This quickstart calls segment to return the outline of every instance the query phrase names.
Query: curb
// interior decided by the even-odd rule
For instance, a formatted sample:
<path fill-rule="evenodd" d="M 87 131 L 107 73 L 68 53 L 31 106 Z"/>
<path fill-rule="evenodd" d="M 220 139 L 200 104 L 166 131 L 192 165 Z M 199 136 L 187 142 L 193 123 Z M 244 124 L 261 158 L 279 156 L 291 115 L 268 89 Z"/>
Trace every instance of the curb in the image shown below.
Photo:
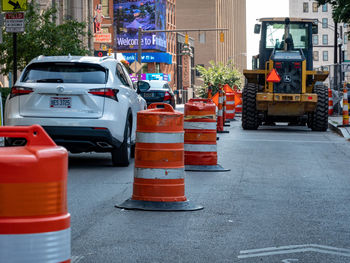
<path fill-rule="evenodd" d="M 332 130 L 339 134 L 339 135 L 343 137 L 347 140 L 350 140 L 350 128 L 348 127 L 339 127 L 343 125 L 339 125 L 330 120 L 328 120 L 328 127 Z"/>

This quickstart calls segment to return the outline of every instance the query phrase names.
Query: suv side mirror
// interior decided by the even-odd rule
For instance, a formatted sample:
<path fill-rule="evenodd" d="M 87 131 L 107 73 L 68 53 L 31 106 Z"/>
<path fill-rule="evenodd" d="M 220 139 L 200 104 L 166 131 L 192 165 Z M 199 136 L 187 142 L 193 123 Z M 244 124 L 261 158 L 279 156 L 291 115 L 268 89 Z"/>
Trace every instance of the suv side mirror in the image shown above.
<path fill-rule="evenodd" d="M 254 29 L 254 33 L 256 34 L 260 34 L 261 26 L 260 24 L 255 24 Z"/>

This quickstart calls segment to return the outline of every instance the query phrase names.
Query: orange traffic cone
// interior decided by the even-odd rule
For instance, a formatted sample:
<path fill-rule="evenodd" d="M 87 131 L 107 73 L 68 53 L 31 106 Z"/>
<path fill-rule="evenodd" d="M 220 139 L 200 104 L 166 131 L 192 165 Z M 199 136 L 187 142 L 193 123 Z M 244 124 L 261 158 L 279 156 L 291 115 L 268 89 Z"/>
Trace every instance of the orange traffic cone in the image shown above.
<path fill-rule="evenodd" d="M 223 89 L 224 88 L 220 87 L 218 92 L 219 94 L 218 103 L 217 120 L 217 133 L 229 133 L 229 131 L 225 131 L 224 128 L 224 94 Z"/>
<path fill-rule="evenodd" d="M 132 198 L 115 207 L 128 209 L 158 211 L 192 211 L 202 209 L 204 207 L 192 203 L 185 197 L 184 144 L 183 114 L 173 109 L 169 104 L 161 103 L 154 103 L 149 106 L 147 110 L 138 112 L 137 119 L 134 178 Z M 156 108 L 160 105 L 165 108 Z"/>

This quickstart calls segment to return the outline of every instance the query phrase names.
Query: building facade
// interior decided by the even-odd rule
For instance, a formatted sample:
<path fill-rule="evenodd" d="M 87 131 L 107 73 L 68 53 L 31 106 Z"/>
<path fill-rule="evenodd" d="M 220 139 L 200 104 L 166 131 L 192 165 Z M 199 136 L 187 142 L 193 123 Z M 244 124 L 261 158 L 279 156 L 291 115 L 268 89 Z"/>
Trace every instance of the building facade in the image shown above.
<path fill-rule="evenodd" d="M 330 4 L 318 6 L 317 2 L 312 0 L 289 0 L 289 13 L 290 17 L 307 18 L 318 20 L 318 34 L 313 34 L 313 65 L 315 69 L 320 69 L 329 70 L 330 74 L 326 84 L 333 86 L 334 84 L 334 44 L 337 40 L 337 62 L 340 63 L 349 59 L 348 54 L 348 49 L 349 51 L 347 32 L 348 30 L 347 25 L 342 24 L 338 24 L 337 33 L 338 31 L 337 39 L 335 39 L 335 24 L 332 18 L 332 9 Z M 338 76 L 338 81 L 342 77 Z"/>
<path fill-rule="evenodd" d="M 220 62 L 227 63 L 230 59 L 241 72 L 247 66 L 246 61 L 246 1 L 244 0 L 177 0 L 176 9 L 177 20 L 176 23 L 177 29 L 198 29 L 199 31 L 187 33 L 194 39 L 195 50 L 194 59 L 196 65 L 200 65 L 209 66 L 209 61 Z M 224 32 L 224 42 L 220 42 L 220 31 L 200 31 L 200 29 L 212 29 L 214 28 L 226 28 L 229 30 Z M 200 81 L 197 79 L 195 84 L 199 85 Z"/>

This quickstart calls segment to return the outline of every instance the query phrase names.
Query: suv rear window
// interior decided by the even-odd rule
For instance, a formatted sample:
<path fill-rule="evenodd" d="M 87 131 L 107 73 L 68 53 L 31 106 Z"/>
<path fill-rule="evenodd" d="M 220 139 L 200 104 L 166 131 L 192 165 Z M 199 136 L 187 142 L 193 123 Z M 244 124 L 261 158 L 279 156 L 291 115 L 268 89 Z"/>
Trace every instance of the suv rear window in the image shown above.
<path fill-rule="evenodd" d="M 43 82 L 50 83 L 83 83 L 100 84 L 104 84 L 107 82 L 107 78 L 106 69 L 99 65 L 84 63 L 51 62 L 49 63 L 34 63 L 28 66 L 22 78 L 22 82 L 35 83 Z"/>

